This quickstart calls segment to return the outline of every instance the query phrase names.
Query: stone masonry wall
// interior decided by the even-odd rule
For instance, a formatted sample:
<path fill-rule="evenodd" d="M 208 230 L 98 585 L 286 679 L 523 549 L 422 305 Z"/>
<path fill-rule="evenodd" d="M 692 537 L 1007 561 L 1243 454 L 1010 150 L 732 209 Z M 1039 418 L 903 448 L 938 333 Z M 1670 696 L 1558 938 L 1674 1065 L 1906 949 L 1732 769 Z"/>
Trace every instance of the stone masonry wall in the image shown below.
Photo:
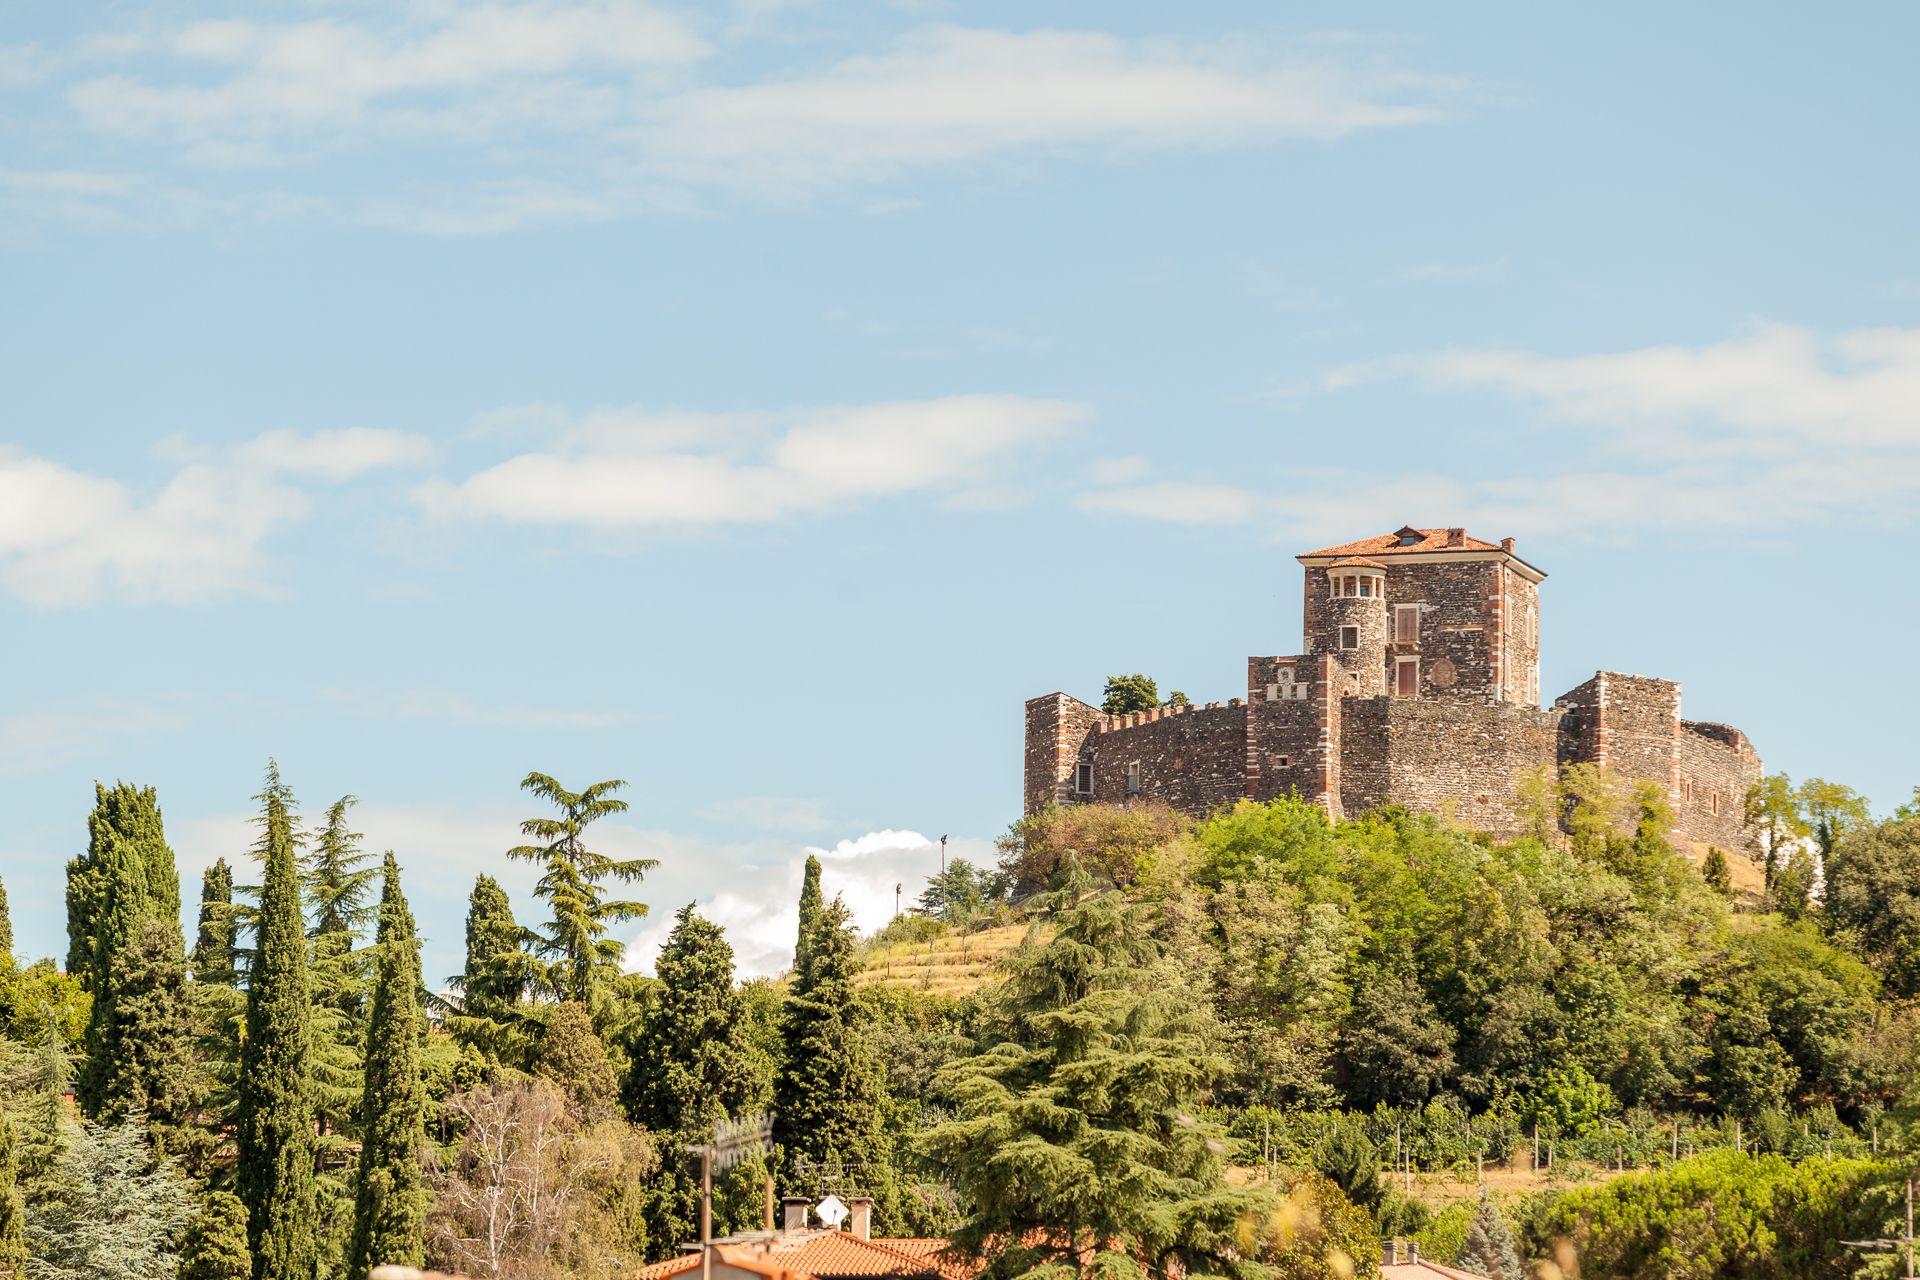
<path fill-rule="evenodd" d="M 1746 793 L 1762 776 L 1762 763 L 1744 734 L 1730 726 L 1682 720 L 1678 741 L 1678 793 L 1673 799 L 1676 832 L 1681 838 L 1737 852 L 1744 844 L 1743 810 Z"/>
<path fill-rule="evenodd" d="M 1486 562 L 1389 564 L 1386 603 L 1385 689 L 1394 691 L 1394 659 L 1406 656 L 1418 657 L 1420 698 L 1483 702 L 1496 693 L 1490 648 L 1489 570 L 1499 568 Z M 1395 641 L 1398 606 L 1417 605 L 1420 609 L 1417 643 L 1407 644 Z"/>
<path fill-rule="evenodd" d="M 1518 833 L 1518 787 L 1530 772 L 1555 762 L 1560 712 L 1506 705 L 1389 698 L 1349 700 L 1344 707 L 1342 796 L 1349 815 L 1391 801 L 1419 811 L 1448 813 L 1466 826 L 1504 836 Z"/>
<path fill-rule="evenodd" d="M 1072 789 L 1074 765 L 1080 757 L 1084 741 L 1104 715 L 1097 708 L 1063 693 L 1054 693 L 1029 700 L 1025 705 L 1025 735 L 1023 769 L 1023 813 L 1034 813 L 1052 804 L 1067 804 L 1075 798 Z"/>
<path fill-rule="evenodd" d="M 1223 706 L 1219 702 L 1191 708 L 1165 708 L 1125 716 L 1101 717 L 1084 745 L 1094 767 L 1091 800 L 1119 805 L 1134 800 L 1158 802 L 1198 816 L 1236 802 L 1244 793 L 1247 769 L 1247 707 L 1237 698 Z M 1127 787 L 1128 768 L 1138 762 L 1140 790 L 1130 793 Z"/>
<path fill-rule="evenodd" d="M 1245 795 L 1262 802 L 1292 794 L 1327 805 L 1338 814 L 1338 762 L 1327 760 L 1326 740 L 1335 737 L 1326 729 L 1330 677 L 1336 694 L 1344 674 L 1329 656 L 1249 657 Z M 1333 711 L 1339 710 L 1335 695 Z"/>

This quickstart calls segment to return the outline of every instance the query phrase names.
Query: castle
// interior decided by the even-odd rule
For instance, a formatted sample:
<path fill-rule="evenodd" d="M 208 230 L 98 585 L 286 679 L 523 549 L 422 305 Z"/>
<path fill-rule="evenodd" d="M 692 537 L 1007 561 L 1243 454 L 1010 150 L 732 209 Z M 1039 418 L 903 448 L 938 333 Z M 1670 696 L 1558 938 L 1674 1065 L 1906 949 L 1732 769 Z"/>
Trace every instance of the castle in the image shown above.
<path fill-rule="evenodd" d="M 1677 682 L 1601 671 L 1542 710 L 1539 687 L 1539 586 L 1546 574 L 1517 555 L 1512 537 L 1495 544 L 1469 537 L 1464 529 L 1405 529 L 1304 554 L 1304 653 L 1247 659 L 1247 696 L 1229 701 L 1113 715 L 1061 692 L 1034 698 L 1025 705 L 1024 807 L 1030 814 L 1055 803 L 1156 801 L 1199 816 L 1246 797 L 1260 802 L 1297 792 L 1339 819 L 1386 803 L 1448 814 L 1469 827 L 1503 835 L 1517 833 L 1521 781 L 1541 767 L 1588 761 L 1666 790 L 1679 839 L 1731 849 L 1741 847 L 1743 799 L 1763 769 L 1746 735 L 1728 725 L 1682 720 Z"/>

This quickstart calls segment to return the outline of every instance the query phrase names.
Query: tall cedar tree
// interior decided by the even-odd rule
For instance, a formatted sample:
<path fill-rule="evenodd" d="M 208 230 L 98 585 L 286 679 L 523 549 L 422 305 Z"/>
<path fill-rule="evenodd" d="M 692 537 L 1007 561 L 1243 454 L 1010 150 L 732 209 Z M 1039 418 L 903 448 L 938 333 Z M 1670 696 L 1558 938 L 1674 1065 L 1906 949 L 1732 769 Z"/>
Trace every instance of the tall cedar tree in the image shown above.
<path fill-rule="evenodd" d="M 358 800 L 349 794 L 331 805 L 301 860 L 301 878 L 309 917 L 310 983 L 313 1000 L 313 1100 L 321 1132 L 329 1148 L 344 1149 L 343 1130 L 349 1129 L 361 1096 L 369 956 L 360 946 L 361 937 L 377 915 L 369 900 L 378 867 L 369 865 L 374 856 L 361 850 L 362 836 L 348 827 L 348 811 Z"/>
<path fill-rule="evenodd" d="M 850 1166 L 846 1176 L 865 1183 L 885 1204 L 890 1150 L 882 1124 L 884 1098 L 879 1066 L 860 1023 L 853 982 L 858 966 L 848 908 L 838 896 L 821 909 L 805 941 L 802 964 L 796 973 L 785 1002 L 783 1033 L 785 1055 L 775 1085 L 776 1138 L 782 1149 L 785 1184 L 793 1191 L 818 1189 L 798 1172 L 802 1163 Z"/>
<path fill-rule="evenodd" d="M 250 971 L 238 1093 L 236 1191 L 246 1208 L 255 1280 L 302 1280 L 313 1272 L 315 1249 L 315 1137 L 309 1073 L 310 993 L 293 830 L 293 796 L 270 761 L 263 792 L 257 852 L 264 865 L 256 932 L 255 958 Z"/>
<path fill-rule="evenodd" d="M 951 1237 L 960 1248 L 985 1260 L 985 1274 L 1002 1279 L 1026 1274 L 1250 1276 L 1261 1270 L 1245 1261 L 1239 1237 L 1272 1214 L 1272 1203 L 1260 1189 L 1230 1187 L 1225 1179 L 1224 1138 L 1216 1126 L 1198 1117 L 1206 1088 L 1227 1066 L 1212 1050 L 1205 1011 L 1164 980 L 1145 921 L 1113 891 L 1076 901 L 1076 885 L 1053 898 L 1055 937 L 1022 961 L 998 996 L 999 1043 L 944 1070 L 941 1078 L 959 1113 L 927 1136 L 928 1149 L 945 1161 L 967 1216 Z"/>
<path fill-rule="evenodd" d="M 798 910 L 798 923 L 793 970 L 797 974 L 807 962 L 810 935 L 817 926 L 823 904 L 821 885 L 821 864 L 816 856 L 809 855 L 806 862 Z"/>
<path fill-rule="evenodd" d="M 155 790 L 119 783 L 111 791 L 96 785 L 96 808 L 89 817 L 90 838 L 85 870 L 69 887 L 84 886 L 84 919 L 69 918 L 70 939 L 83 936 L 92 945 L 85 969 L 76 970 L 93 996 L 86 1035 L 87 1060 L 77 1080 L 77 1098 L 87 1115 L 115 1119 L 125 1115 L 140 1087 L 116 1072 L 133 1055 L 147 1052 L 147 1047 L 124 1045 L 127 1031 L 122 988 L 130 976 L 128 951 L 148 920 L 172 922 L 171 947 L 184 974 L 184 957 L 178 931 L 179 907 L 178 878 L 171 849 L 167 846 Z M 183 1023 L 160 1052 L 173 1057 L 185 1055 Z M 143 971 L 152 963 L 173 957 L 142 957 Z"/>
<path fill-rule="evenodd" d="M 191 958 L 195 981 L 210 984 L 233 985 L 236 980 L 235 947 L 236 939 L 232 872 L 224 858 L 220 858 L 204 871 L 198 914 L 196 939 Z"/>
<path fill-rule="evenodd" d="M 595 820 L 627 810 L 627 803 L 613 796 L 627 784 L 621 780 L 601 781 L 573 794 L 547 775 L 533 771 L 521 782 L 522 789 L 549 801 L 562 812 L 560 818 L 532 818 L 521 823 L 521 834 L 541 843 L 509 848 L 508 857 L 540 864 L 544 870 L 534 893 L 547 901 L 553 914 L 544 932 L 534 934 L 535 950 L 549 959 L 544 984 L 556 998 L 589 1004 L 602 983 L 617 975 L 624 944 L 606 936 L 612 924 L 645 917 L 647 905 L 634 901 L 604 901 L 601 884 L 610 878 L 626 883 L 636 882 L 659 865 L 655 859 L 615 859 L 585 847 L 585 831 Z"/>
<path fill-rule="evenodd" d="M 0 1278 L 23 1275 L 27 1259 L 25 1228 L 25 1201 L 19 1185 L 14 1126 L 4 1106 L 0 1103 Z"/>
<path fill-rule="evenodd" d="M 628 1048 L 631 1067 L 622 1092 L 628 1118 L 663 1136 L 662 1151 L 677 1152 L 686 1144 L 707 1140 L 714 1122 L 741 1114 L 759 1091 L 748 1037 L 751 1031 L 744 1000 L 734 984 L 734 954 L 720 926 L 697 916 L 692 903 L 676 912 L 675 926 L 657 957 L 653 1006 Z M 663 1257 L 698 1233 L 698 1184 L 684 1161 L 669 1157 L 649 1191 L 648 1239 Z M 748 1222 L 721 1221 L 715 1225 L 722 1233 L 752 1225 Z"/>
<path fill-rule="evenodd" d="M 421 1061 L 424 1030 L 418 939 L 391 851 L 384 857 L 384 886 L 375 945 L 375 981 L 369 1014 L 360 1115 L 363 1140 L 355 1181 L 355 1203 L 349 1274 L 358 1277 L 380 1263 L 419 1267 L 424 1262 L 425 1192 L 422 1177 L 422 1154 L 425 1149 L 425 1104 Z"/>
<path fill-rule="evenodd" d="M 521 1027 L 525 1020 L 522 1002 L 528 992 L 532 959 L 522 948 L 526 933 L 515 921 L 509 897 L 493 877 L 480 874 L 470 896 L 465 932 L 466 960 L 464 971 L 448 980 L 461 994 L 458 1012 L 447 1019 L 448 1028 L 459 1043 L 473 1046 L 489 1059 L 523 1067 L 532 1050 Z"/>
<path fill-rule="evenodd" d="M 250 1280 L 252 1269 L 247 1236 L 247 1217 L 245 1207 L 237 1197 L 225 1191 L 215 1191 L 208 1195 L 198 1215 L 184 1237 L 177 1280 Z"/>
<path fill-rule="evenodd" d="M 178 921 L 180 904 L 178 878 L 173 854 L 166 844 L 155 789 L 119 782 L 111 790 L 96 782 L 96 804 L 88 819 L 88 852 L 67 864 L 68 951 L 67 972 L 81 978 L 90 992 L 103 967 L 98 944 L 102 914 L 109 908 L 108 889 L 117 886 L 119 898 L 115 906 L 128 920 L 150 913 Z"/>

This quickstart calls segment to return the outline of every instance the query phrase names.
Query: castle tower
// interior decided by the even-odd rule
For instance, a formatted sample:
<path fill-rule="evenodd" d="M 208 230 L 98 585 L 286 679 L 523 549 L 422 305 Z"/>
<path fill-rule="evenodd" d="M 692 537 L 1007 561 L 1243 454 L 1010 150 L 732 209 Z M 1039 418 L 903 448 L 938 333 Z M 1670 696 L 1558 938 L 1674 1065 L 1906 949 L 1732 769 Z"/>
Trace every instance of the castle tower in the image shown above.
<path fill-rule="evenodd" d="M 1339 670 L 1334 696 L 1377 697 L 1387 693 L 1385 656 L 1387 646 L 1386 569 L 1383 563 L 1364 557 L 1342 557 L 1325 568 L 1326 595 L 1324 620 L 1318 634 L 1308 636 L 1309 652 L 1330 654 Z M 1309 571 L 1309 583 L 1317 575 Z"/>

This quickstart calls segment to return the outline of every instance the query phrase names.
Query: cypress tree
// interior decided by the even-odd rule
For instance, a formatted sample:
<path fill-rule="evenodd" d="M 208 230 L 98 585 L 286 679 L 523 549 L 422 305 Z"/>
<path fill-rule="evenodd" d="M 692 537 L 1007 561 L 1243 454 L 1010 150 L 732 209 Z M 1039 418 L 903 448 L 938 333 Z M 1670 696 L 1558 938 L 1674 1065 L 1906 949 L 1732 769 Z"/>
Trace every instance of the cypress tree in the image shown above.
<path fill-rule="evenodd" d="M 806 964 L 809 935 L 816 926 L 822 911 L 821 866 L 818 858 L 810 854 L 806 860 L 802 889 L 799 901 L 797 933 L 794 960 L 794 971 L 797 975 Z"/>
<path fill-rule="evenodd" d="M 13 947 L 14 940 L 9 907 L 4 881 L 0 879 L 0 967 L 10 971 L 14 966 Z"/>
<path fill-rule="evenodd" d="M 235 960 L 235 926 L 232 872 L 224 858 L 220 858 L 203 873 L 196 942 L 192 954 L 192 967 L 196 980 L 204 983 L 232 985 L 237 979 Z"/>
<path fill-rule="evenodd" d="M 872 1183 L 877 1198 L 883 1198 L 889 1150 L 882 1124 L 884 1098 L 878 1063 L 857 1020 L 853 978 L 858 968 L 848 909 L 839 897 L 819 910 L 803 947 L 804 965 L 796 974 L 785 1003 L 783 1033 L 785 1056 L 775 1083 L 776 1137 L 782 1148 L 787 1185 L 800 1187 L 799 1163 L 854 1165 L 854 1175 Z"/>
<path fill-rule="evenodd" d="M 0 1276 L 10 1277 L 23 1275 L 27 1259 L 25 1228 L 25 1202 L 19 1184 L 14 1127 L 4 1105 L 0 1103 Z"/>
<path fill-rule="evenodd" d="M 271 760 L 260 799 L 263 807 L 256 850 L 264 865 L 256 932 L 255 958 L 249 974 L 245 1029 L 238 1086 L 236 1190 L 246 1209 L 255 1280 L 305 1280 L 314 1267 L 314 1132 L 308 1059 L 310 1042 L 307 960 L 293 832 L 292 796 Z"/>
<path fill-rule="evenodd" d="M 466 920 L 466 964 L 464 973 L 452 981 L 463 991 L 462 1012 L 466 1017 L 504 1024 L 514 1021 L 525 993 L 527 978 L 526 956 L 521 947 L 523 932 L 514 918 L 509 897 L 493 877 L 480 874 L 475 883 Z"/>
<path fill-rule="evenodd" d="M 1702 873 L 1704 881 L 1717 892 L 1723 895 L 1729 894 L 1731 890 L 1731 872 L 1725 853 L 1717 847 L 1711 847 L 1702 867 Z"/>
<path fill-rule="evenodd" d="M 1454 1265 L 1462 1270 L 1494 1280 L 1523 1280 L 1527 1274 L 1512 1232 L 1490 1197 L 1483 1192 L 1477 1205 L 1466 1236 Z"/>
<path fill-rule="evenodd" d="M 119 781 L 111 790 L 96 782 L 96 804 L 88 819 L 88 852 L 68 863 L 67 897 L 69 946 L 67 969 L 94 991 L 105 967 L 99 936 L 107 913 L 117 912 L 122 933 L 133 921 L 149 913 L 178 921 L 180 906 L 178 877 L 174 857 L 166 843 L 156 790 Z"/>
<path fill-rule="evenodd" d="M 246 1208 L 237 1197 L 225 1191 L 216 1191 L 209 1194 L 184 1239 L 177 1280 L 250 1280 L 252 1267 L 248 1243 Z"/>
<path fill-rule="evenodd" d="M 602 883 L 611 878 L 626 883 L 636 882 L 659 865 L 655 859 L 617 859 L 585 848 L 585 832 L 592 822 L 627 809 L 627 803 L 613 796 L 627 784 L 619 779 L 595 783 L 578 793 L 568 792 L 550 776 L 533 771 L 521 782 L 522 789 L 549 801 L 562 812 L 560 818 L 532 818 L 521 823 L 522 834 L 542 843 L 517 846 L 506 851 L 510 858 L 538 863 L 544 870 L 534 892 L 548 903 L 553 915 L 544 931 L 533 934 L 535 949 L 549 960 L 543 983 L 557 999 L 591 1003 L 593 993 L 618 973 L 624 945 L 607 935 L 612 924 L 644 917 L 649 909 L 643 902 L 603 899 Z"/>
<path fill-rule="evenodd" d="M 172 852 L 166 844 L 155 790 L 121 783 L 111 790 L 96 785 L 96 808 L 89 818 L 88 868 L 81 879 L 87 899 L 84 933 L 92 948 L 82 979 L 93 996 L 86 1035 L 87 1062 L 77 1081 L 77 1098 L 87 1115 L 117 1120 L 140 1106 L 143 1084 L 123 1072 L 129 1061 L 154 1051 L 170 1061 L 186 1057 L 184 1028 L 149 1022 L 141 1030 L 160 1033 L 167 1043 L 159 1046 L 126 1045 L 128 1013 L 122 1006 L 128 981 L 168 981 L 153 970 L 179 960 L 178 981 L 184 982 L 184 959 L 178 928 L 179 911 L 178 880 Z M 167 933 L 147 935 L 139 958 L 129 955 L 149 920 L 172 925 Z"/>
<path fill-rule="evenodd" d="M 194 1125 L 204 1089 L 193 1054 L 193 1014 L 188 974 L 177 923 L 156 918 L 141 921 L 129 942 L 116 956 L 109 980 L 115 1003 L 114 1035 L 88 1063 L 98 1097 L 97 1117 L 112 1124 L 144 1112 L 158 1154 L 179 1157 L 196 1169 L 212 1144 Z"/>
<path fill-rule="evenodd" d="M 631 1067 L 622 1092 L 628 1118 L 663 1136 L 662 1151 L 675 1152 L 690 1143 L 706 1140 L 715 1121 L 747 1111 L 761 1089 L 747 1037 L 751 1032 L 744 1000 L 734 984 L 734 954 L 719 926 L 696 915 L 692 903 L 676 913 L 676 924 L 656 960 L 656 997 L 639 1031 L 627 1048 Z M 666 1254 L 697 1234 L 698 1184 L 682 1160 L 668 1158 L 651 1187 L 647 1206 L 648 1238 L 657 1252 Z M 719 1222 L 715 1228 L 724 1232 L 747 1226 L 747 1222 Z M 723 1194 L 718 1209 L 730 1199 Z"/>
<path fill-rule="evenodd" d="M 426 1139 L 421 1057 L 424 1030 L 418 941 L 392 852 L 384 860 L 385 881 L 375 945 L 375 982 L 371 1002 L 360 1117 L 364 1142 L 357 1169 L 349 1275 L 360 1276 L 381 1263 L 419 1267 L 424 1259 L 425 1196 L 421 1158 Z"/>

